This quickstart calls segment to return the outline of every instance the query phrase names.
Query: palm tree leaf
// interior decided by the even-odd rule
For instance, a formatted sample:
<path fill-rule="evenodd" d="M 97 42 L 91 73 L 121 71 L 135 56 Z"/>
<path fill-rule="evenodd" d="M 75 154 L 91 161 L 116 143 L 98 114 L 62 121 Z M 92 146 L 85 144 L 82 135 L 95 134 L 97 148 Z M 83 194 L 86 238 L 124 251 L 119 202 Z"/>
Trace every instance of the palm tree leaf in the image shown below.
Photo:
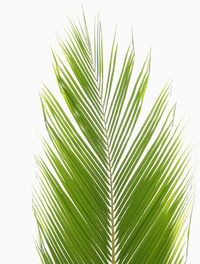
<path fill-rule="evenodd" d="M 118 44 L 116 44 L 116 30 L 113 39 L 113 41 L 110 55 L 109 66 L 107 78 L 106 85 L 106 87 L 103 102 L 103 108 L 105 109 L 105 113 L 107 112 L 108 102 L 108 101 L 110 97 L 111 89 L 113 81 L 115 70 L 118 47 Z"/>
<path fill-rule="evenodd" d="M 114 130 L 115 132 L 115 138 L 111 137 L 111 146 L 113 158 L 113 166 L 114 166 L 116 162 L 123 154 L 128 142 L 134 128 L 138 119 L 141 109 L 144 95 L 148 81 L 149 74 L 150 58 L 149 53 L 147 59 L 145 62 L 139 75 L 131 94 L 123 116 L 121 120 L 115 123 L 119 123 L 118 128 L 119 129 L 116 129 L 116 125 Z M 146 69 L 145 71 L 145 67 L 146 65 Z"/>
<path fill-rule="evenodd" d="M 36 158 L 39 170 L 38 181 L 38 186 L 35 190 L 33 198 L 33 207 L 38 229 L 38 238 L 36 242 L 36 246 L 42 263 L 46 264 L 87 263 L 154 264 L 185 263 L 187 255 L 187 235 L 189 226 L 192 206 L 191 181 L 191 150 L 182 142 L 184 126 L 181 122 L 176 125 L 174 120 L 176 105 L 170 108 L 169 103 L 171 88 L 170 84 L 165 85 L 144 121 L 140 117 L 141 112 L 150 72 L 151 50 L 148 54 L 134 85 L 131 82 L 134 67 L 135 55 L 133 41 L 126 51 L 118 79 L 116 73 L 118 45 L 116 41 L 116 30 L 113 38 L 107 71 L 105 75 L 103 52 L 103 37 L 101 21 L 99 15 L 95 21 L 94 32 L 94 49 L 92 46 L 85 16 L 83 11 L 83 25 L 68 20 L 70 25 L 66 32 L 66 38 L 58 41 L 64 57 L 53 52 L 54 63 L 53 67 L 59 88 L 72 117 L 64 109 L 49 89 L 45 85 L 41 93 L 41 101 L 45 124 L 50 140 L 42 139 L 45 156 Z M 142 124 L 138 130 L 138 119 Z"/>

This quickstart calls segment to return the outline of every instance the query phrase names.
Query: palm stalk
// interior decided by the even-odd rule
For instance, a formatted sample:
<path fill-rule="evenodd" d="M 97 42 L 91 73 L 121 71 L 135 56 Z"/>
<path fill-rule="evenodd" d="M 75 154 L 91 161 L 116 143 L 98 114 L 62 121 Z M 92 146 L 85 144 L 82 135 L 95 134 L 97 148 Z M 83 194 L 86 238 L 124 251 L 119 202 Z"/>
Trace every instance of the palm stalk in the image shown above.
<path fill-rule="evenodd" d="M 70 21 L 70 27 L 66 32 L 66 39 L 59 39 L 59 44 L 64 56 L 64 60 L 53 52 L 54 62 L 53 66 L 59 89 L 72 116 L 61 105 L 49 89 L 45 86 L 41 92 L 41 99 L 44 119 L 50 142 L 43 138 L 43 145 L 46 158 L 36 158 L 39 171 L 38 179 L 39 187 L 34 191 L 33 204 L 38 230 L 37 249 L 42 263 L 49 264 L 71 263 L 76 264 L 86 263 L 155 264 L 186 263 L 187 255 L 188 236 L 193 198 L 191 189 L 192 181 L 190 158 L 191 149 L 183 144 L 183 136 L 184 126 L 181 121 L 175 126 L 175 105 L 170 108 L 169 103 L 171 88 L 171 84 L 167 83 L 160 93 L 144 122 L 140 119 L 143 102 L 149 78 L 150 70 L 151 52 L 149 52 L 134 85 L 131 82 L 135 57 L 133 41 L 132 40 L 125 54 L 121 69 L 120 76 L 116 76 L 118 45 L 114 34 L 106 77 L 105 73 L 103 56 L 103 38 L 101 22 L 99 16 L 95 22 L 94 39 L 94 49 L 92 46 L 85 16 L 83 11 L 83 24 Z M 144 123 L 139 127 L 139 120 Z"/>

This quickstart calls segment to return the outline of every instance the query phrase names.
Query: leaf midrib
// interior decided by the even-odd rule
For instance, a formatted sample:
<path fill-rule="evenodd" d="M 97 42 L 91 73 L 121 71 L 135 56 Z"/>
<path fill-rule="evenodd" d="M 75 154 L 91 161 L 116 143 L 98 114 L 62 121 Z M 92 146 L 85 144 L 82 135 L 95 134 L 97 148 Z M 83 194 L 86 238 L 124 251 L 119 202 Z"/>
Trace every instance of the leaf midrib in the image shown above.
<path fill-rule="evenodd" d="M 99 86 L 96 69 L 95 70 L 94 64 L 91 47 L 89 49 L 89 53 L 91 61 L 92 68 L 94 73 L 94 75 L 96 78 L 97 92 L 98 98 L 100 102 L 101 110 L 104 126 L 106 142 L 107 149 L 108 169 L 110 184 L 110 202 L 111 222 L 111 250 L 112 264 L 116 264 L 116 260 L 115 243 L 115 219 L 114 210 L 115 212 L 114 205 L 114 198 L 113 179 L 112 169 L 111 154 L 109 140 L 107 124 L 106 120 L 106 116 L 104 108 L 103 98 L 102 96 L 102 92 Z"/>
<path fill-rule="evenodd" d="M 114 221 L 115 217 L 114 212 L 114 202 L 113 185 L 113 179 L 112 168 L 111 157 L 110 146 L 109 142 L 108 131 L 105 118 L 105 113 L 103 105 L 101 101 L 103 119 L 105 132 L 106 141 L 107 149 L 108 167 L 109 178 L 110 182 L 110 201 L 111 219 L 111 242 L 112 260 L 112 264 L 116 264 L 115 255 L 115 225 Z"/>

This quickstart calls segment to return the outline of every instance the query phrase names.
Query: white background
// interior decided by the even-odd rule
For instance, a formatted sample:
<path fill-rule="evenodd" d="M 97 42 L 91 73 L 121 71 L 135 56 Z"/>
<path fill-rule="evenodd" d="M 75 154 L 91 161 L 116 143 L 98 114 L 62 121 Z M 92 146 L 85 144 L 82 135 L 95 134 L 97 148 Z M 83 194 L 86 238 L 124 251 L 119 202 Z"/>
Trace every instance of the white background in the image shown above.
<path fill-rule="evenodd" d="M 51 65 L 52 58 L 50 48 L 55 46 L 56 40 L 56 32 L 60 33 L 67 22 L 67 15 L 73 18 L 81 15 L 81 2 L 83 5 L 90 25 L 93 21 L 93 17 L 99 12 L 101 16 L 103 26 L 104 38 L 109 40 L 114 30 L 114 26 L 118 21 L 119 42 L 126 43 L 126 48 L 130 39 L 132 25 L 135 43 L 136 63 L 141 66 L 150 47 L 152 49 L 152 60 L 150 84 L 151 93 L 156 95 L 168 79 L 173 79 L 173 93 L 178 103 L 178 113 L 186 114 L 189 121 L 190 130 L 189 137 L 199 133 L 200 127 L 200 120 L 199 116 L 200 110 L 200 40 L 199 36 L 200 30 L 200 9 L 198 0 L 129 0 L 115 1 L 103 0 L 99 1 L 93 0 L 78 1 L 60 0 L 38 0 L 32 1 L 24 0 L 8 1 L 1 1 L 0 8 L 0 262 L 7 264 L 15 263 L 25 264 L 29 263 L 40 264 L 33 242 L 33 223 L 31 199 L 32 186 L 35 175 L 36 168 L 33 154 L 37 153 L 40 144 L 39 139 L 36 135 L 36 131 L 43 133 L 44 129 L 38 91 L 42 88 L 41 81 L 45 82 L 53 90 L 57 89 Z M 200 179 L 198 167 L 195 174 L 196 188 L 196 198 L 191 229 L 188 264 L 199 264 L 200 224 Z"/>

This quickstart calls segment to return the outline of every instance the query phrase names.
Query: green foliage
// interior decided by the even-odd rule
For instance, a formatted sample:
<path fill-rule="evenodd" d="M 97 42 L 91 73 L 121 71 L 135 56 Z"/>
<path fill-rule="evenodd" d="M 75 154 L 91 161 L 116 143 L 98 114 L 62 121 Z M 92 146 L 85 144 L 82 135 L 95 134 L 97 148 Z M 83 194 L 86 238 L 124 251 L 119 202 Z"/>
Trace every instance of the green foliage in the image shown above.
<path fill-rule="evenodd" d="M 37 158 L 37 163 L 40 171 L 38 180 L 40 188 L 34 192 L 34 211 L 38 227 L 38 240 L 36 244 L 42 263 L 49 264 L 113 263 L 156 264 L 185 263 L 186 259 L 187 237 L 192 200 L 191 195 L 190 150 L 183 147 L 182 138 L 183 127 L 181 122 L 175 127 L 174 122 L 175 105 L 167 111 L 171 87 L 169 83 L 164 87 L 145 120 L 139 129 L 137 128 L 149 77 L 151 55 L 150 51 L 135 83 L 132 87 L 131 80 L 135 57 L 134 47 L 132 41 L 126 52 L 119 76 L 116 76 L 116 67 L 120 67 L 117 61 L 118 46 L 115 33 L 111 49 L 107 74 L 105 77 L 103 54 L 103 39 L 100 18 L 95 22 L 94 39 L 94 49 L 91 42 L 84 14 L 83 24 L 77 25 L 70 21 L 70 28 L 66 33 L 66 39 L 58 41 L 65 58 L 64 60 L 53 53 L 54 61 L 54 71 L 60 91 L 77 125 L 73 124 L 72 120 L 46 86 L 41 93 L 41 99 L 45 123 L 50 138 L 51 144 L 43 139 L 44 149 L 47 159 Z"/>

